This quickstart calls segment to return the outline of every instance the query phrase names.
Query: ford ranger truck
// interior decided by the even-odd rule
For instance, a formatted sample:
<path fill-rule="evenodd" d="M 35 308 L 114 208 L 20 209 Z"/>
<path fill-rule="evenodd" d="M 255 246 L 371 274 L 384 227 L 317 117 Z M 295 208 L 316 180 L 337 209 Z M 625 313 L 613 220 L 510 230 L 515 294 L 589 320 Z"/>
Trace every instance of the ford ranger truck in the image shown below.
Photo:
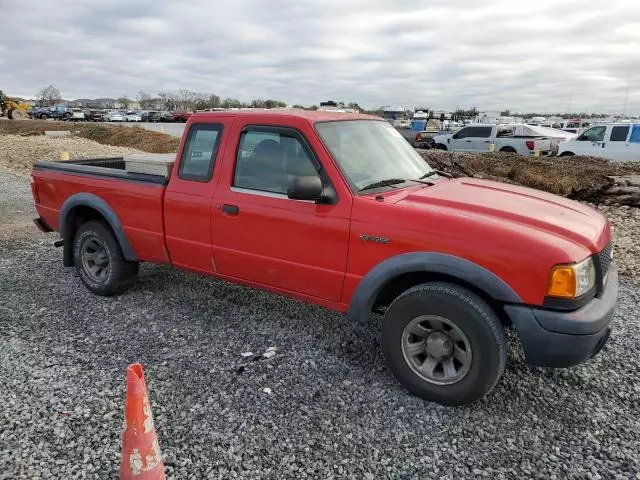
<path fill-rule="evenodd" d="M 164 264 L 302 300 L 345 313 L 352 321 L 372 321 L 371 313 L 382 313 L 382 345 L 390 370 L 407 389 L 425 399 L 450 406 L 478 400 L 495 386 L 503 373 L 507 356 L 506 327 L 514 327 L 529 364 L 551 367 L 570 367 L 598 354 L 609 336 L 617 300 L 618 274 L 612 261 L 611 228 L 604 216 L 588 206 L 533 189 L 471 178 L 454 179 L 432 169 L 391 125 L 377 117 L 337 112 L 241 110 L 194 114 L 187 123 L 175 161 L 161 173 L 130 168 L 125 158 L 36 163 L 30 181 L 41 230 L 60 232 L 64 266 L 75 268 L 86 287 L 98 296 L 120 294 L 133 285 L 142 262 Z"/>

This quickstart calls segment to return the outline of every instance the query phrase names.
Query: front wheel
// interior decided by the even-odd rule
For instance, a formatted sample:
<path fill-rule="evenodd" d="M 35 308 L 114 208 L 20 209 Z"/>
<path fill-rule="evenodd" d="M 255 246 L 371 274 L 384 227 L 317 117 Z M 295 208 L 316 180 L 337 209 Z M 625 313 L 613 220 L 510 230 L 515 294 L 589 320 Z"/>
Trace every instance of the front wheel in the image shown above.
<path fill-rule="evenodd" d="M 99 220 L 92 220 L 80 226 L 73 240 L 73 254 L 75 267 L 85 286 L 94 293 L 103 296 L 108 296 L 124 292 L 134 283 L 137 277 L 139 266 L 138 262 L 130 262 L 125 259 L 116 238 L 107 224 Z"/>
<path fill-rule="evenodd" d="M 439 150 L 447 151 L 448 149 L 446 145 L 442 144 L 437 144 L 435 148 Z"/>
<path fill-rule="evenodd" d="M 411 288 L 399 296 L 387 309 L 382 329 L 384 354 L 395 377 L 411 392 L 424 399 L 446 405 L 456 405 L 469 403 L 479 399 L 492 390 L 504 372 L 507 355 L 507 343 L 504 330 L 494 311 L 477 295 L 459 286 L 445 283 L 428 283 Z"/>

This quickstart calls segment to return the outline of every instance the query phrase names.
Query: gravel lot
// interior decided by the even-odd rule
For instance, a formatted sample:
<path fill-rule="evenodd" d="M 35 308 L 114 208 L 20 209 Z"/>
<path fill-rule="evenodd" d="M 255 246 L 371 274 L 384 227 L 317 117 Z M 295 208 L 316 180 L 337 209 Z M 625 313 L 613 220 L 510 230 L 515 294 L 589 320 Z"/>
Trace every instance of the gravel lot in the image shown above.
<path fill-rule="evenodd" d="M 0 212 L 5 220 L 0 232 L 0 479 L 77 478 L 118 478 L 119 442 L 123 420 L 124 372 L 127 365 L 138 360 L 145 366 L 159 438 L 170 478 L 355 478 L 608 478 L 640 479 L 640 395 L 639 284 L 623 279 L 616 328 L 604 352 L 583 366 L 566 370 L 531 369 L 524 364 L 519 348 L 512 347 L 506 374 L 490 397 L 469 407 L 450 409 L 420 401 L 397 386 L 385 365 L 380 347 L 378 321 L 359 325 L 327 310 L 159 266 L 143 265 L 136 287 L 118 298 L 101 298 L 88 293 L 72 270 L 61 266 L 61 252 L 51 245 L 56 236 L 40 234 L 31 224 L 31 199 L 28 181 L 0 172 Z M 276 355 L 268 359 L 261 356 L 270 347 L 277 347 Z M 251 351 L 255 356 L 245 358 L 240 354 Z"/>
<path fill-rule="evenodd" d="M 71 158 L 92 158 L 99 157 L 120 156 L 131 153 L 137 153 L 141 151 L 130 148 L 103 145 L 94 141 L 73 136 L 56 138 L 41 136 L 2 135 L 0 137 L 0 169 L 22 175 L 28 175 L 34 162 L 45 159 L 58 160 L 62 152 L 69 152 Z"/>

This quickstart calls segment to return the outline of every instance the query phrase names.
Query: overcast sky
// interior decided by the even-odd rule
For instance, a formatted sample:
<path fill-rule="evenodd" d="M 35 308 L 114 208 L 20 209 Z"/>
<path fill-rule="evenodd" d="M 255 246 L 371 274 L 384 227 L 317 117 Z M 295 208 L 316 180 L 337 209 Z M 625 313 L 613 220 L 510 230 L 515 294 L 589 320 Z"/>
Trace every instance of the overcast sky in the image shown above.
<path fill-rule="evenodd" d="M 640 115 L 640 0 L 504 0 L 500 1 L 312 0 L 0 0 L 0 88 L 10 95 L 32 97 L 46 84 L 55 84 L 66 98 L 135 96 L 140 89 L 150 93 L 181 88 L 250 100 L 254 98 L 272 98 L 309 105 L 328 99 L 351 102 L 370 108 L 382 105 L 417 106 L 451 109 L 457 106 L 546 112 L 576 110 L 618 113 L 623 110 L 627 88 L 630 83 L 627 111 Z"/>

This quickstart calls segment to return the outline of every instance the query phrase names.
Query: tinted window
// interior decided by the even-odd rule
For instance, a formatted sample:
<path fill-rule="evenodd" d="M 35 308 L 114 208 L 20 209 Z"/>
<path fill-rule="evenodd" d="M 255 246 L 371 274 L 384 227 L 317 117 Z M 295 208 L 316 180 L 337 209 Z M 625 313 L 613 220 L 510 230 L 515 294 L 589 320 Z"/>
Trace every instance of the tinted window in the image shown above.
<path fill-rule="evenodd" d="M 187 180 L 201 181 L 205 182 L 211 179 L 214 164 L 222 131 L 222 125 L 216 124 L 195 124 L 190 129 L 185 147 L 183 151 L 178 174 L 179 178 Z"/>
<path fill-rule="evenodd" d="M 631 135 L 629 139 L 629 142 L 636 143 L 640 143 L 640 125 L 634 125 L 632 129 L 632 131 Z"/>
<path fill-rule="evenodd" d="M 453 137 L 455 139 L 461 139 L 466 137 L 467 136 L 467 132 L 471 129 L 467 128 L 463 128 L 454 134 Z"/>
<path fill-rule="evenodd" d="M 611 131 L 610 141 L 626 141 L 630 126 L 615 126 L 613 127 L 612 128 L 612 133 Z"/>
<path fill-rule="evenodd" d="M 234 186 L 237 187 L 280 194 L 286 194 L 288 185 L 294 176 L 309 176 L 318 174 L 310 152 L 297 133 L 260 127 L 242 132 L 238 151 L 234 179 Z"/>
<path fill-rule="evenodd" d="M 492 127 L 469 127 L 465 130 L 467 130 L 466 137 L 483 138 L 487 138 L 491 136 Z"/>

